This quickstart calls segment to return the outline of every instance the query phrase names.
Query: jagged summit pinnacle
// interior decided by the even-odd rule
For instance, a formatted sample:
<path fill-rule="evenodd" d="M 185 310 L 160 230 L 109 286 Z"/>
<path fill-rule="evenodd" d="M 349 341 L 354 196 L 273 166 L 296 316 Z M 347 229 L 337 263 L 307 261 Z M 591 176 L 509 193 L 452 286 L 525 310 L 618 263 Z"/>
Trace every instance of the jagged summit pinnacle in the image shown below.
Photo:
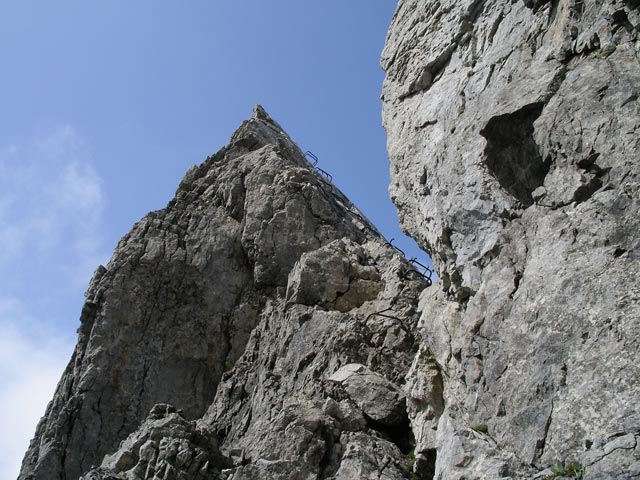
<path fill-rule="evenodd" d="M 230 161 L 235 158 L 270 145 L 282 151 L 281 160 L 308 168 L 309 164 L 301 150 L 280 125 L 265 110 L 261 105 L 255 104 L 251 118 L 243 122 L 234 132 L 228 144 L 213 155 L 209 156 L 201 165 L 192 165 L 186 173 L 179 185 L 176 195 L 190 190 L 195 180 L 205 176 L 218 161 Z"/>
<path fill-rule="evenodd" d="M 269 122 L 276 123 L 266 111 L 260 104 L 256 104 L 253 109 L 253 114 L 252 118 L 254 118 L 267 121 Z"/>
<path fill-rule="evenodd" d="M 269 144 L 288 150 L 287 156 L 301 165 L 304 163 L 304 156 L 301 150 L 278 123 L 266 112 L 262 106 L 256 104 L 250 119 L 243 122 L 239 128 L 233 134 L 228 147 L 229 149 L 238 148 L 243 151 L 250 150 L 255 150 Z"/>

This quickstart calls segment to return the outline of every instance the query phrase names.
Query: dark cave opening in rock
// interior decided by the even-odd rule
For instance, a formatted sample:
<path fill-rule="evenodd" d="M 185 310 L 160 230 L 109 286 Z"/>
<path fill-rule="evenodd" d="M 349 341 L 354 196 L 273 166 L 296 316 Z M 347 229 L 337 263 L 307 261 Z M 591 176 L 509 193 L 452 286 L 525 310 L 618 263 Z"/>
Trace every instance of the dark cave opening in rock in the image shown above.
<path fill-rule="evenodd" d="M 414 462 L 415 467 L 411 477 L 414 480 L 431 480 L 434 478 L 437 453 L 435 449 L 414 453 L 415 445 L 415 439 L 408 416 L 404 415 L 401 421 L 391 425 L 381 423 L 364 414 L 368 427 L 380 433 L 382 437 L 394 443 L 405 456 L 415 456 Z"/>
<path fill-rule="evenodd" d="M 401 422 L 399 422 L 393 425 L 388 425 L 375 420 L 363 413 L 369 428 L 378 432 L 382 435 L 382 437 L 390 441 L 396 445 L 405 456 L 415 447 L 415 441 L 408 417 L 404 416 Z"/>
<path fill-rule="evenodd" d="M 492 176 L 496 178 L 502 188 L 518 200 L 525 208 L 533 204 L 532 192 L 544 183 L 544 179 L 549 170 L 549 164 L 543 160 L 538 147 L 533 137 L 535 120 L 541 115 L 544 104 L 539 102 L 524 106 L 515 112 L 492 117 L 479 133 L 488 140 L 485 149 L 485 164 Z"/>
<path fill-rule="evenodd" d="M 435 476 L 435 471 L 437 456 L 437 449 L 430 449 L 416 454 L 415 469 L 414 476 L 415 480 L 432 480 Z"/>

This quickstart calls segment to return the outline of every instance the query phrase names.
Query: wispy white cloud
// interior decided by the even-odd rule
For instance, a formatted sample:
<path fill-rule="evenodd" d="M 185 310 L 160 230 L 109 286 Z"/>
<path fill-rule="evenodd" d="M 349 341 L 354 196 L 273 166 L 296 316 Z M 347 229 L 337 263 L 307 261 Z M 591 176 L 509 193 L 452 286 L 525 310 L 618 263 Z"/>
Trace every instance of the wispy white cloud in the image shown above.
<path fill-rule="evenodd" d="M 97 259 L 107 259 L 100 238 L 104 202 L 101 181 L 91 163 L 91 151 L 72 127 L 64 126 L 23 146 L 15 145 L 0 149 L 0 244 L 4 246 L 0 251 L 0 272 L 38 257 L 56 255 L 60 267 L 70 271 L 77 271 L 77 265 L 85 267 Z M 88 271 L 76 272 L 86 282 L 94 265 Z"/>
<path fill-rule="evenodd" d="M 0 478 L 6 479 L 17 478 L 22 458 L 34 433 L 37 421 L 44 413 L 47 403 L 52 397 L 56 385 L 72 351 L 74 339 L 71 335 L 62 336 L 58 333 L 39 329 L 34 330 L 39 323 L 30 316 L 26 308 L 19 300 L 11 298 L 1 298 L 0 303 L 0 327 L 2 331 L 0 338 L 0 419 L 5 435 L 0 436 Z"/>
<path fill-rule="evenodd" d="M 69 317 L 74 318 L 81 305 L 75 303 L 65 311 L 50 312 L 49 306 L 64 303 L 63 299 L 79 298 L 96 266 L 108 259 L 101 238 L 103 222 L 104 197 L 100 178 L 92 164 L 91 150 L 74 128 L 62 126 L 25 144 L 14 144 L 0 148 L 0 332 L 0 423 L 10 435 L 0 436 L 0 478 L 16 478 L 23 455 L 69 358 L 75 341 L 75 334 L 69 327 Z M 66 326 L 62 329 L 57 314 L 66 317 Z"/>

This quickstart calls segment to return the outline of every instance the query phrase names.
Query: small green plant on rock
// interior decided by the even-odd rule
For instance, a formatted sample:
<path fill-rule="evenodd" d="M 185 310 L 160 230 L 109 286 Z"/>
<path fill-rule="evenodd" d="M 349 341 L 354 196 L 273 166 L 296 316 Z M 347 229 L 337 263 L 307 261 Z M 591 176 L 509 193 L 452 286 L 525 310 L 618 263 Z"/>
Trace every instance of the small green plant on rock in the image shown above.
<path fill-rule="evenodd" d="M 406 466 L 410 473 L 411 471 L 411 475 L 410 479 L 413 480 L 419 480 L 418 473 L 417 475 L 414 471 L 415 460 L 415 450 L 413 449 L 409 451 L 409 452 L 406 456 Z"/>
<path fill-rule="evenodd" d="M 488 425 L 483 423 L 480 423 L 473 426 L 472 425 L 472 430 L 473 430 L 479 433 L 487 434 L 488 432 Z"/>
<path fill-rule="evenodd" d="M 572 462 L 566 465 L 557 465 L 551 468 L 552 474 L 543 478 L 542 480 L 552 480 L 561 477 L 566 477 L 578 479 L 582 479 L 583 475 L 583 469 L 582 465 L 578 462 Z"/>
<path fill-rule="evenodd" d="M 414 449 L 411 449 L 406 456 L 406 466 L 408 470 L 412 472 L 414 467 L 415 461 L 415 453 Z"/>

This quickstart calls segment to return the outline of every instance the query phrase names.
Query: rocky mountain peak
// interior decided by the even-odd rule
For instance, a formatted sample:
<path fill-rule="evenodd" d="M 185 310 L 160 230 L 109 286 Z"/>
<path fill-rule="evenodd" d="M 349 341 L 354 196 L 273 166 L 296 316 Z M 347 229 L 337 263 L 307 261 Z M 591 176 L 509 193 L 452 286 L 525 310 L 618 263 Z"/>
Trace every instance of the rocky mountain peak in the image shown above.
<path fill-rule="evenodd" d="M 213 155 L 207 158 L 201 165 L 190 168 L 181 182 L 178 191 L 185 190 L 192 185 L 195 180 L 207 174 L 212 165 L 223 160 L 230 161 L 233 157 L 257 150 L 267 146 L 284 150 L 287 154 L 278 158 L 284 162 L 292 162 L 301 167 L 308 167 L 308 163 L 305 159 L 304 155 L 297 145 L 282 128 L 264 109 L 261 105 L 255 104 L 252 116 L 247 120 L 243 121 L 240 127 L 233 133 L 228 145 Z M 242 175 L 239 170 L 238 175 Z"/>
<path fill-rule="evenodd" d="M 249 149 L 257 149 L 269 144 L 277 146 L 280 145 L 284 148 L 289 148 L 301 154 L 297 146 L 277 122 L 270 117 L 263 107 L 257 104 L 254 108 L 253 113 L 250 119 L 242 123 L 233 135 L 230 142 L 231 145 Z"/>
<path fill-rule="evenodd" d="M 236 478 L 257 478 L 276 470 L 307 471 L 312 475 L 353 469 L 364 472 L 380 470 L 382 459 L 372 461 L 361 445 L 376 445 L 394 464 L 399 479 L 405 470 L 401 452 L 413 442 L 401 386 L 416 346 L 417 298 L 426 281 L 377 231 L 343 194 L 308 163 L 299 148 L 261 106 L 256 106 L 252 117 L 234 133 L 228 145 L 196 167 L 190 168 L 167 208 L 148 214 L 120 241 L 108 265 L 98 269 L 90 285 L 81 320 L 78 345 L 25 457 L 20 479 L 137 478 L 227 478 L 229 468 Z M 331 380 L 330 376 L 346 364 L 360 364 L 366 373 L 352 380 Z M 360 453 L 343 460 L 342 431 Z M 402 426 L 401 439 L 379 432 Z"/>
<path fill-rule="evenodd" d="M 390 192 L 404 229 L 432 255 L 441 279 L 433 284 L 409 263 L 305 155 L 260 105 L 233 135 L 228 145 L 188 171 L 167 207 L 144 216 L 119 243 L 108 265 L 98 269 L 89 287 L 75 351 L 24 459 L 20 480 L 162 480 L 535 479 L 570 478 L 588 480 L 640 478 L 640 291 L 639 287 L 640 173 L 638 166 L 640 115 L 640 2 L 624 0 L 400 0 L 383 51 L 383 118 L 391 164 Z"/>

